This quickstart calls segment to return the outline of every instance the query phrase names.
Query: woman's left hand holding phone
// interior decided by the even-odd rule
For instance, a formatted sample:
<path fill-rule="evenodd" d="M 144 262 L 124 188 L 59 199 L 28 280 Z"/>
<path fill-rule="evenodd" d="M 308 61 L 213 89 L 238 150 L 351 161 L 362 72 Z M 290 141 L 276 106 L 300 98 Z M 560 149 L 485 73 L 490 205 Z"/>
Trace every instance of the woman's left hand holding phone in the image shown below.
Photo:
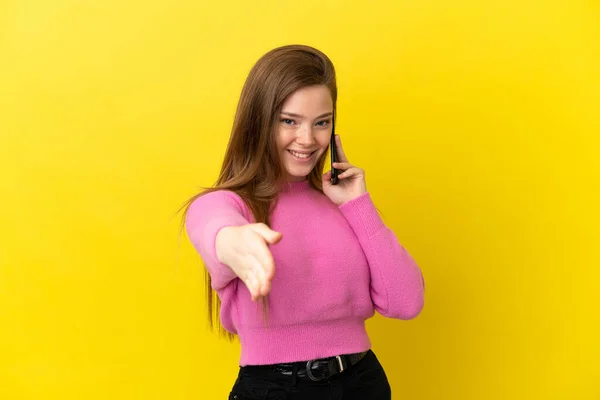
<path fill-rule="evenodd" d="M 346 156 L 342 147 L 340 136 L 336 134 L 335 141 L 336 139 L 337 154 L 339 162 L 332 163 L 334 168 L 343 171 L 338 176 L 338 182 L 335 186 L 331 182 L 331 170 L 323 175 L 323 191 L 328 198 L 338 206 L 367 192 L 365 174 L 364 170 L 351 164 Z"/>

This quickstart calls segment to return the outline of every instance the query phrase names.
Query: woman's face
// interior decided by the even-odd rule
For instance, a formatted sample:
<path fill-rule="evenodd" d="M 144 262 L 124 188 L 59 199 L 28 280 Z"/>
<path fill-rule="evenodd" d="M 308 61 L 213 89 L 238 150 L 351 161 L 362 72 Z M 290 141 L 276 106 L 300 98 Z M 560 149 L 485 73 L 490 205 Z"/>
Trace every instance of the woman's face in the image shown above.
<path fill-rule="evenodd" d="M 305 179 L 315 166 L 323 153 L 327 150 L 331 135 L 331 130 L 333 103 L 329 89 L 325 86 L 308 86 L 298 90 L 288 97 L 283 105 L 279 120 L 276 138 L 277 147 L 285 169 L 287 173 L 289 181 L 300 181 Z"/>

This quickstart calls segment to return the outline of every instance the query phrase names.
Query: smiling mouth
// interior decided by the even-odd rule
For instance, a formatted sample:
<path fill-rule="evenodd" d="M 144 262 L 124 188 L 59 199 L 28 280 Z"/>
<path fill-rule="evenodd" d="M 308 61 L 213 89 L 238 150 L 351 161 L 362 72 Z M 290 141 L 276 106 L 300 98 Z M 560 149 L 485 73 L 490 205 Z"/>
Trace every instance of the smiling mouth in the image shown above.
<path fill-rule="evenodd" d="M 295 157 L 301 159 L 307 159 L 311 157 L 316 151 L 316 150 L 310 153 L 302 153 L 291 150 L 286 150 Z"/>

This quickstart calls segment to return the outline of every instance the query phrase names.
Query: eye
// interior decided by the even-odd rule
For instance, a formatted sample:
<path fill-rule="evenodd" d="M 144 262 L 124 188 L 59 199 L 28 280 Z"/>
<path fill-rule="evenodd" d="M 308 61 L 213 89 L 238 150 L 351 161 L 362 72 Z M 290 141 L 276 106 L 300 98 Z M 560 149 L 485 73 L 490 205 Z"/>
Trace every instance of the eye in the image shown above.
<path fill-rule="evenodd" d="M 281 119 L 281 123 L 282 122 L 285 124 L 290 125 L 294 124 L 295 121 L 291 119 L 286 118 L 282 118 L 284 119 Z"/>
<path fill-rule="evenodd" d="M 320 126 L 325 126 L 329 124 L 330 121 L 328 120 L 324 120 L 319 122 L 316 124 Z"/>

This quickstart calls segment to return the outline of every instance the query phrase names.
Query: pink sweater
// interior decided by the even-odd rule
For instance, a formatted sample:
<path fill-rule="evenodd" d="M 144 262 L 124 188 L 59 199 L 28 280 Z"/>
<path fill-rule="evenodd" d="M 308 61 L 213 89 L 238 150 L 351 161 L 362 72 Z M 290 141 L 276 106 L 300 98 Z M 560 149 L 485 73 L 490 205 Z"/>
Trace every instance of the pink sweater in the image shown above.
<path fill-rule="evenodd" d="M 187 232 L 193 245 L 202 258 L 212 278 L 212 285 L 222 301 L 221 322 L 227 330 L 238 335 L 241 343 L 240 365 L 257 365 L 301 361 L 368 350 L 371 344 L 365 328 L 365 320 L 373 316 L 375 310 L 387 318 L 412 319 L 419 314 L 424 304 L 424 282 L 420 269 L 410 255 L 399 243 L 395 235 L 382 221 L 368 192 L 338 207 L 322 193 L 312 188 L 305 181 L 292 183 L 281 193 L 279 202 L 272 215 L 270 227 L 283 234 L 282 241 L 270 247 L 275 261 L 275 272 L 268 300 L 268 327 L 264 323 L 261 301 L 253 302 L 247 289 L 230 268 L 218 261 L 215 248 L 216 235 L 222 227 L 237 226 L 254 222 L 249 210 L 237 195 L 228 191 L 213 192 L 200 197 L 191 205 L 186 222 Z"/>

